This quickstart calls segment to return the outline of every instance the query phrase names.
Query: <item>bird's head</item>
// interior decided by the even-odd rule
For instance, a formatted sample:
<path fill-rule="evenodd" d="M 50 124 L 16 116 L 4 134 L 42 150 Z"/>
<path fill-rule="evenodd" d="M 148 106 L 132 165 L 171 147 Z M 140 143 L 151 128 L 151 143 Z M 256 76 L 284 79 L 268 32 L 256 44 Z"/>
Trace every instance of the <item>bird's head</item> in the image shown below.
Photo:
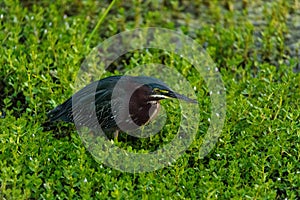
<path fill-rule="evenodd" d="M 133 97 L 139 99 L 144 99 L 149 103 L 155 103 L 160 100 L 167 99 L 172 99 L 170 98 L 183 100 L 190 103 L 193 103 L 198 104 L 197 100 L 192 99 L 184 95 L 177 93 L 174 91 L 163 82 L 161 80 L 151 77 L 142 76 L 138 76 L 136 77 L 129 77 L 137 84 L 132 84 L 136 87 L 138 87 L 132 96 Z"/>
<path fill-rule="evenodd" d="M 197 100 L 192 99 L 186 96 L 175 92 L 169 88 L 167 86 L 155 83 L 153 84 L 149 84 L 148 87 L 149 85 L 151 89 L 151 93 L 149 96 L 149 100 L 152 101 L 158 101 L 164 99 L 169 99 L 171 98 L 183 100 L 190 103 L 198 103 Z"/>

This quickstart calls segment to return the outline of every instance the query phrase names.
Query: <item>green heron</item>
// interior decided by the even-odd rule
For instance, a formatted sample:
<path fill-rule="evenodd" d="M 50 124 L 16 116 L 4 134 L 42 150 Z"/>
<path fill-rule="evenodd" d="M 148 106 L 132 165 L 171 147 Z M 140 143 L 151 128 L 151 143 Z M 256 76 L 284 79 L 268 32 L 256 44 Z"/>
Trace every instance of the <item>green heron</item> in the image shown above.
<path fill-rule="evenodd" d="M 76 123 L 76 125 L 88 127 L 92 129 L 100 125 L 101 128 L 105 133 L 110 132 L 115 132 L 115 139 L 118 135 L 119 130 L 126 131 L 134 130 L 144 125 L 153 120 L 159 111 L 160 105 L 159 101 L 163 99 L 174 98 L 183 100 L 192 103 L 197 103 L 197 101 L 175 92 L 160 80 L 152 77 L 140 76 L 111 76 L 92 83 L 80 90 L 62 104 L 58 106 L 48 113 L 48 117 L 51 122 L 56 121 L 62 121 Z"/>

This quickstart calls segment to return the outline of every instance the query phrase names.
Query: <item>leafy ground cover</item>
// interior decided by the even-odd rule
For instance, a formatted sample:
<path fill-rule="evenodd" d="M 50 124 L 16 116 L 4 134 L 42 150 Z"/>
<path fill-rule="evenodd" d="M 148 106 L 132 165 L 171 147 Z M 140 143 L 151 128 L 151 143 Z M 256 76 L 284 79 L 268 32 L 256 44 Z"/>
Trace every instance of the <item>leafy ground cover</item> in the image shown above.
<path fill-rule="evenodd" d="M 71 1 L 66 0 L 49 3 L 45 1 L 0 2 L 0 40 L 2 44 L 0 51 L 0 148 L 0 198 L 7 199 L 101 199 L 105 198 L 126 199 L 291 199 L 300 198 L 300 76 L 299 72 L 300 20 L 300 2 L 296 0 L 260 1 L 193 1 L 139 1 L 125 2 L 117 1 L 105 17 L 104 14 L 110 3 L 99 1 Z M 82 62 L 92 48 L 106 39 L 120 32 L 140 27 L 163 27 L 181 32 L 191 37 L 205 48 L 217 65 L 222 76 L 226 89 L 227 114 L 225 124 L 217 145 L 205 158 L 199 160 L 199 149 L 201 138 L 206 132 L 209 125 L 210 106 L 209 93 L 203 81 L 187 62 L 178 56 L 156 51 L 143 51 L 125 55 L 112 65 L 107 75 L 124 73 L 138 64 L 145 64 L 153 61 L 176 67 L 197 89 L 201 118 L 196 139 L 188 149 L 177 161 L 166 167 L 152 172 L 132 174 L 118 171 L 95 161 L 83 144 L 73 125 L 60 123 L 49 129 L 43 125 L 47 120 L 46 113 L 72 95 L 72 85 Z M 173 137 L 172 126 L 166 126 L 161 134 L 150 140 L 145 139 L 136 141 L 130 139 L 118 142 L 119 146 L 130 151 L 155 149 L 158 144 L 168 143 Z M 178 104 L 165 104 L 170 111 L 178 109 Z M 94 28 L 102 17 L 103 20 L 98 29 Z"/>

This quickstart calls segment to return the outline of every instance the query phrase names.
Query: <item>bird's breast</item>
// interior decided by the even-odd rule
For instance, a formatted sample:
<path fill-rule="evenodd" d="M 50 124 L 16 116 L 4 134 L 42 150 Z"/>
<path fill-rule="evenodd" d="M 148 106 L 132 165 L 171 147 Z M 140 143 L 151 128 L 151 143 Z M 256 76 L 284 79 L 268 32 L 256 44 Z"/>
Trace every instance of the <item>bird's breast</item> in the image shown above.
<path fill-rule="evenodd" d="M 155 119 L 158 114 L 160 110 L 160 104 L 157 102 L 153 102 L 155 103 L 151 103 L 151 106 L 149 110 L 149 118 L 148 122 L 149 122 Z"/>

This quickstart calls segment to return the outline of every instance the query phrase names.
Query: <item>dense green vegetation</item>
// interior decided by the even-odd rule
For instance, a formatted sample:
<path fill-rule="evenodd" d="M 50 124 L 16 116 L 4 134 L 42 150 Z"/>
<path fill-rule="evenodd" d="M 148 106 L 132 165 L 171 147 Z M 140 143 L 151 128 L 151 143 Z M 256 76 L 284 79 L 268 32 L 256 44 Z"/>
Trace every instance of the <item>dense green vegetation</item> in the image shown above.
<path fill-rule="evenodd" d="M 6 1 L 0 3 L 0 40 L 2 44 L 0 51 L 0 163 L 0 199 L 7 199 L 101 199 L 105 198 L 126 199 L 294 199 L 300 198 L 300 64 L 299 58 L 300 36 L 300 4 L 298 0 L 256 1 L 193 1 L 117 1 L 112 7 L 108 14 L 104 14 L 110 3 L 101 1 L 79 1 L 64 0 L 51 3 L 44 1 L 24 1 L 20 2 Z M 115 34 L 139 27 L 163 27 L 181 32 L 189 36 L 203 46 L 219 68 L 226 90 L 227 113 L 224 127 L 218 142 L 211 152 L 203 159 L 199 159 L 199 150 L 202 136 L 206 133 L 209 125 L 210 107 L 209 92 L 202 79 L 192 66 L 179 56 L 155 50 L 133 52 L 125 55 L 112 64 L 110 71 L 104 75 L 122 74 L 138 65 L 154 62 L 174 66 L 184 75 L 197 90 L 200 112 L 200 120 L 199 129 L 195 140 L 185 153 L 170 166 L 151 172 L 133 174 L 119 171 L 97 162 L 85 147 L 72 124 L 60 123 L 53 125 L 47 124 L 47 112 L 71 96 L 73 92 L 72 87 L 81 64 L 92 48 Z M 132 151 L 151 151 L 159 145 L 168 143 L 174 136 L 174 123 L 165 127 L 162 132 L 150 139 L 135 140 L 125 137 L 116 143 L 119 147 Z M 164 102 L 167 111 L 174 112 L 179 109 L 177 103 Z M 167 119 L 172 123 L 176 122 L 176 113 Z M 103 20 L 99 28 L 95 28 L 101 17 Z"/>

